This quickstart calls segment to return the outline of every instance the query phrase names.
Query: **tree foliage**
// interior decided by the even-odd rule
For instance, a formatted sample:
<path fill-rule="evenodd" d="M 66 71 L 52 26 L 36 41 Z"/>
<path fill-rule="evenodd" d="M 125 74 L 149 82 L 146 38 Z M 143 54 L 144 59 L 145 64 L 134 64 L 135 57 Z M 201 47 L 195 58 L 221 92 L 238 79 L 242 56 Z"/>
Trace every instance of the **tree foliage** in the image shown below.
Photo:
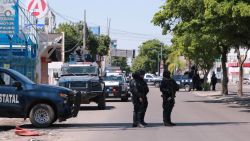
<path fill-rule="evenodd" d="M 188 0 L 190 1 L 182 0 L 169 0 L 162 6 L 160 11 L 156 13 L 152 21 L 156 25 L 162 27 L 164 35 L 169 32 L 173 32 L 174 36 L 174 40 L 173 44 L 179 49 L 182 50 L 183 55 L 190 58 L 195 62 L 199 64 L 201 68 L 209 68 L 210 64 L 208 63 L 218 56 L 215 52 L 219 52 L 222 57 L 222 67 L 226 64 L 226 54 L 231 47 L 235 47 L 239 46 L 244 47 L 249 47 L 249 26 L 250 13 L 249 0 Z M 224 77 L 223 83 L 227 84 L 227 74 L 223 73 Z M 224 66 L 222 71 L 226 73 L 226 69 Z"/>
<path fill-rule="evenodd" d="M 74 47 L 77 46 L 81 46 L 83 42 L 82 29 L 82 23 L 78 22 L 80 23 L 75 24 L 61 23 L 56 30 L 56 32 L 64 32 L 65 34 L 65 57 L 67 61 L 69 56 L 69 55 L 74 52 Z M 104 35 L 96 36 L 90 31 L 88 31 L 87 35 L 87 39 L 86 46 L 92 56 L 97 56 L 95 55 L 103 56 L 108 54 L 109 49 L 110 39 L 108 36 Z"/>
<path fill-rule="evenodd" d="M 118 66 L 121 67 L 121 70 L 126 71 L 127 74 L 130 73 L 130 68 L 127 63 L 127 58 L 125 57 L 120 57 L 114 56 L 116 57 L 112 57 L 112 64 L 110 65 L 114 66 Z"/>
<path fill-rule="evenodd" d="M 71 24 L 65 23 L 61 23 L 56 30 L 56 32 L 60 33 L 63 32 L 65 33 L 65 59 L 68 60 L 69 58 L 69 56 L 74 50 L 71 49 L 76 45 L 77 45 L 77 42 L 80 46 L 81 40 L 81 36 L 79 32 L 77 31 L 76 26 L 75 26 Z"/>
<path fill-rule="evenodd" d="M 166 62 L 167 58 L 167 56 L 169 52 L 168 46 L 164 46 L 159 40 L 153 39 L 155 40 L 149 40 L 144 42 L 139 48 L 140 49 L 139 54 L 135 59 L 133 62 L 132 67 L 132 71 L 138 70 L 139 69 L 143 69 L 147 72 L 149 72 L 153 73 L 157 72 L 158 64 L 159 61 L 160 63 L 161 47 L 162 49 L 162 58 L 163 62 Z"/>

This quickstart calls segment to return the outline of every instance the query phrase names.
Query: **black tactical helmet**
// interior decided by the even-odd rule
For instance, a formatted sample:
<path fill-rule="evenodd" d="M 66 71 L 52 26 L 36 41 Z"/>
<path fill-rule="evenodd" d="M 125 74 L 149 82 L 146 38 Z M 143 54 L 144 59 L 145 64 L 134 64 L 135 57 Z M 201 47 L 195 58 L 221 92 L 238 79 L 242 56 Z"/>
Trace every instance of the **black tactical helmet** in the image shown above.
<path fill-rule="evenodd" d="M 170 73 L 171 75 L 170 71 L 166 70 L 163 72 L 163 77 L 168 78 L 170 78 Z"/>
<path fill-rule="evenodd" d="M 139 70 L 138 71 L 139 75 L 145 75 L 145 71 L 141 69 Z"/>

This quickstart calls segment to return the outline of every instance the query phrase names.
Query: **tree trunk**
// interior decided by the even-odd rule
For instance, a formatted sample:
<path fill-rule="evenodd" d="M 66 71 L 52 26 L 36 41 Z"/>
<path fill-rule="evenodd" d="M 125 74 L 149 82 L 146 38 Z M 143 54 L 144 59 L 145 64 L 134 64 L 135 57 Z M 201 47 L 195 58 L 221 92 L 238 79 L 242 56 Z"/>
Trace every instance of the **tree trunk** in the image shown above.
<path fill-rule="evenodd" d="M 204 83 L 207 83 L 208 79 L 208 77 L 209 71 L 205 71 L 204 76 Z"/>
<path fill-rule="evenodd" d="M 243 64 L 240 64 L 239 73 L 239 77 L 238 90 L 237 95 L 240 97 L 244 96 L 243 95 L 243 78 L 242 80 L 243 76 Z"/>
<path fill-rule="evenodd" d="M 226 64 L 227 62 L 227 49 L 228 48 L 224 47 L 222 49 L 222 55 L 221 59 L 222 67 L 223 74 L 222 81 L 221 85 L 222 83 L 222 95 L 228 95 L 228 77 Z"/>
<path fill-rule="evenodd" d="M 239 67 L 239 77 L 238 90 L 237 95 L 240 97 L 244 96 L 243 95 L 243 65 L 247 57 L 247 54 L 249 50 L 249 48 L 247 49 L 244 56 L 241 56 L 240 51 L 240 47 L 238 47 L 240 46 L 236 47 L 235 51 L 237 52 L 237 56 Z"/>

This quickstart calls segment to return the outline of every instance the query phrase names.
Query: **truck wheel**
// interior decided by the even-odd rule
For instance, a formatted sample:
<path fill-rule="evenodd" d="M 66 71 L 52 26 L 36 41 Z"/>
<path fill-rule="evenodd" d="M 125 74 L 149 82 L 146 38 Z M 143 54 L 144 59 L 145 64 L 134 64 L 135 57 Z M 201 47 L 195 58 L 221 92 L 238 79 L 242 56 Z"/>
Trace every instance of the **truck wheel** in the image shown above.
<path fill-rule="evenodd" d="M 160 82 L 155 82 L 155 87 L 158 87 L 156 88 L 160 87 Z"/>
<path fill-rule="evenodd" d="M 105 96 L 103 93 L 103 95 L 99 97 L 98 104 L 98 109 L 103 110 L 107 107 L 106 106 Z"/>
<path fill-rule="evenodd" d="M 121 97 L 121 101 L 123 102 L 127 102 L 128 101 L 128 97 L 127 96 L 125 97 Z"/>
<path fill-rule="evenodd" d="M 38 104 L 33 107 L 32 108 L 29 115 L 30 120 L 33 126 L 37 127 L 38 128 L 42 128 L 50 126 L 56 119 L 55 117 L 55 113 L 53 109 L 50 105 L 46 104 Z"/>
<path fill-rule="evenodd" d="M 189 93 L 190 89 L 190 85 L 189 84 L 185 84 L 184 88 L 186 92 L 187 90 Z"/>

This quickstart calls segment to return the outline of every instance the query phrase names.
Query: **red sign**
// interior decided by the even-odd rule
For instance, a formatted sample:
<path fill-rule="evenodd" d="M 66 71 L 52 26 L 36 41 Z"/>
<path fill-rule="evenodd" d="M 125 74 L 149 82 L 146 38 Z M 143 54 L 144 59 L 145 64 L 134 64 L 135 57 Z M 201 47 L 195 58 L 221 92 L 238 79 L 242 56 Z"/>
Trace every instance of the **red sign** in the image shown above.
<path fill-rule="evenodd" d="M 42 18 L 43 17 L 47 14 L 48 10 L 48 4 L 47 0 L 28 0 L 27 3 L 27 9 L 31 14 L 32 12 L 32 15 L 38 18 Z"/>
<path fill-rule="evenodd" d="M 239 67 L 239 64 L 237 63 L 227 63 L 227 67 Z M 250 67 L 250 63 L 245 63 L 244 62 L 243 67 Z"/>

